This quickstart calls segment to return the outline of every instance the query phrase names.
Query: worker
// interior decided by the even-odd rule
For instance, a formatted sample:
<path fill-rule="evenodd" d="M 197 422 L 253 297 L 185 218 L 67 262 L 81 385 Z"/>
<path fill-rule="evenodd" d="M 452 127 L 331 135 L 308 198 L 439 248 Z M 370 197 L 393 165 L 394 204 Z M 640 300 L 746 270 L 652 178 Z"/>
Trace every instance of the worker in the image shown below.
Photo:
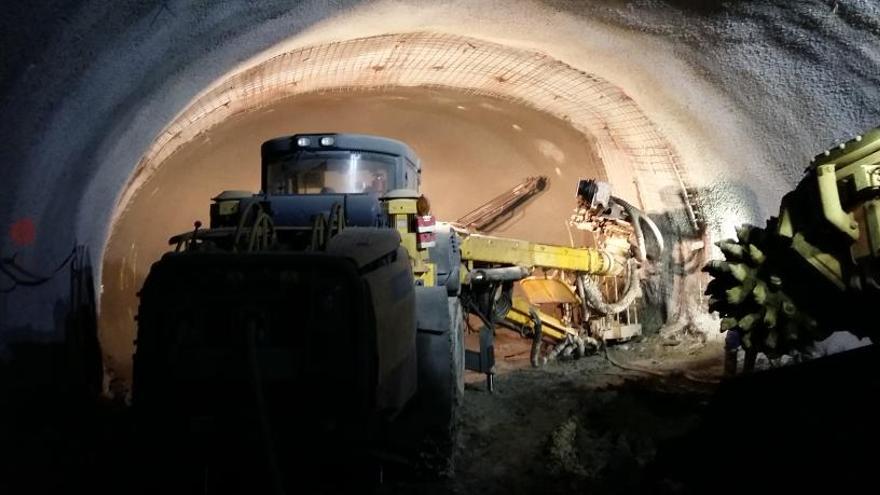
<path fill-rule="evenodd" d="M 740 330 L 736 329 L 729 329 L 726 333 L 725 341 L 724 368 L 724 372 L 725 376 L 731 377 L 736 375 L 738 370 L 738 353 L 740 348 L 742 348 L 742 338 Z M 757 352 L 754 348 L 744 349 L 745 355 L 742 373 L 749 373 L 753 371 L 756 363 Z"/>
<path fill-rule="evenodd" d="M 724 372 L 725 376 L 731 377 L 737 374 L 738 360 L 738 352 L 741 345 L 741 339 L 740 332 L 736 329 L 730 329 L 726 332 L 724 348 Z"/>
<path fill-rule="evenodd" d="M 377 172 L 372 175 L 373 177 L 371 183 L 368 187 L 364 188 L 364 192 L 370 192 L 375 193 L 380 195 L 385 193 L 387 188 L 387 181 L 385 175 Z"/>

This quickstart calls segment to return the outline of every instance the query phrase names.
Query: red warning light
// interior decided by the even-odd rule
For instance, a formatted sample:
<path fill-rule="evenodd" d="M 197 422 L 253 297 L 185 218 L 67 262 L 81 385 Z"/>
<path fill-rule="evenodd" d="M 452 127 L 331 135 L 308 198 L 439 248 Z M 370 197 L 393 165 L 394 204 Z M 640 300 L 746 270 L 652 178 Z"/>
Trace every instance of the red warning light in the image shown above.
<path fill-rule="evenodd" d="M 27 246 L 34 243 L 36 235 L 36 229 L 33 221 L 29 218 L 24 218 L 15 222 L 11 227 L 9 231 L 10 237 L 14 244 L 20 247 Z"/>

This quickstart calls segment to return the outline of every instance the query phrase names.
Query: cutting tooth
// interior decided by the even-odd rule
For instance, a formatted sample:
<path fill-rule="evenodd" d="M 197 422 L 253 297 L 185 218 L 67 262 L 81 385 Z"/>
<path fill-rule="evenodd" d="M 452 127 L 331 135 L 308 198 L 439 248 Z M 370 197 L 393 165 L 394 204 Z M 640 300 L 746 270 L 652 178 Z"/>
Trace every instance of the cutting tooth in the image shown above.
<path fill-rule="evenodd" d="M 729 271 L 737 280 L 741 282 L 745 280 L 748 276 L 749 272 L 745 264 L 741 263 L 737 263 L 733 264 L 729 264 Z"/>
<path fill-rule="evenodd" d="M 767 289 L 766 285 L 762 280 L 758 280 L 752 292 L 753 297 L 756 303 L 763 305 L 767 299 Z"/>
<path fill-rule="evenodd" d="M 748 248 L 750 257 L 755 263 L 759 264 L 763 264 L 766 259 L 766 257 L 762 251 L 757 247 L 753 244 L 749 244 Z"/>
<path fill-rule="evenodd" d="M 747 332 L 748 332 L 759 319 L 759 315 L 756 313 L 750 313 L 745 316 L 738 321 L 738 326 Z"/>
<path fill-rule="evenodd" d="M 725 291 L 726 299 L 729 304 L 739 304 L 743 302 L 748 294 L 746 290 L 741 286 L 737 286 L 732 288 Z"/>
<path fill-rule="evenodd" d="M 737 259 L 743 259 L 745 253 L 744 252 L 743 246 L 731 241 L 721 241 L 718 246 L 728 259 L 732 258 Z"/>
<path fill-rule="evenodd" d="M 731 270 L 730 265 L 728 262 L 721 260 L 711 260 L 704 266 L 703 271 L 711 273 L 714 276 L 719 273 L 730 273 Z"/>
<path fill-rule="evenodd" d="M 775 329 L 777 322 L 777 317 L 778 313 L 776 309 L 772 307 L 767 307 L 764 316 L 764 325 L 769 329 Z"/>
<path fill-rule="evenodd" d="M 720 327 L 720 332 L 724 332 L 731 329 L 736 327 L 737 323 L 737 319 L 730 317 L 726 317 L 721 320 Z"/>

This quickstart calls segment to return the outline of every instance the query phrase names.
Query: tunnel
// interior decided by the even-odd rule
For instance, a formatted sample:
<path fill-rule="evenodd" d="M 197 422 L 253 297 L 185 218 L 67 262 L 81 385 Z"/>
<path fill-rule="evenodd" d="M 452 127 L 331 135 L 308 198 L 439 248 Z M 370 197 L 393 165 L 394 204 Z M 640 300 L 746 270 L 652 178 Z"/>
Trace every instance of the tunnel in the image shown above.
<path fill-rule="evenodd" d="M 607 181 L 617 195 L 660 225 L 668 248 L 653 277 L 642 343 L 628 343 L 609 352 L 631 352 L 631 359 L 663 375 L 688 376 L 698 391 L 685 401 L 654 404 L 661 392 L 617 378 L 587 387 L 607 409 L 588 404 L 554 377 L 514 366 L 499 403 L 486 394 L 466 392 L 463 482 L 457 489 L 515 486 L 534 492 L 545 475 L 612 492 L 642 489 L 625 485 L 623 471 L 643 468 L 655 446 L 611 439 L 583 417 L 620 429 L 616 408 L 658 407 L 640 420 L 667 432 L 679 429 L 665 417 L 678 414 L 690 421 L 719 378 L 722 341 L 718 318 L 705 310 L 704 274 L 676 272 L 675 266 L 697 242 L 711 258 L 720 254 L 710 243 L 734 236 L 740 223 L 760 224 L 779 212 L 780 198 L 797 184 L 813 156 L 878 124 L 880 8 L 871 1 L 747 2 L 518 0 L 513 2 L 323 1 L 212 2 L 67 0 L 10 9 L 3 22 L 0 124 L 3 195 L 0 199 L 0 252 L 8 266 L 24 268 L 34 277 L 7 276 L 0 280 L 0 358 L 7 363 L 12 390 L 52 384 L 75 369 L 104 400 L 124 409 L 129 397 L 140 290 L 151 267 L 170 247 L 167 239 L 208 220 L 210 200 L 223 190 L 260 190 L 260 143 L 279 136 L 325 132 L 381 135 L 407 143 L 421 159 L 421 189 L 438 220 L 453 221 L 530 176 L 546 176 L 549 186 L 491 234 L 556 245 L 574 244 L 565 224 L 576 204 L 579 179 Z M 536 406 L 535 436 L 488 412 L 560 396 L 564 408 L 590 410 L 577 420 Z M 529 456 L 549 449 L 559 465 L 534 477 L 513 473 Z M 92 335 L 71 335 L 69 313 L 84 304 L 95 308 Z M 489 475 L 477 460 L 506 445 L 513 453 L 511 462 Z M 604 448 L 594 466 L 579 466 L 573 438 Z M 683 334 L 675 349 L 661 340 L 671 329 Z M 573 365 L 579 373 L 599 373 L 592 361 Z M 625 465 L 615 464 L 622 450 L 634 451 Z M 851 348 L 853 341 L 843 338 L 827 346 Z M 592 391 L 617 386 L 612 398 Z M 36 451 L 27 458 L 38 465 L 45 453 Z M 65 276 L 75 266 L 79 279 Z"/>

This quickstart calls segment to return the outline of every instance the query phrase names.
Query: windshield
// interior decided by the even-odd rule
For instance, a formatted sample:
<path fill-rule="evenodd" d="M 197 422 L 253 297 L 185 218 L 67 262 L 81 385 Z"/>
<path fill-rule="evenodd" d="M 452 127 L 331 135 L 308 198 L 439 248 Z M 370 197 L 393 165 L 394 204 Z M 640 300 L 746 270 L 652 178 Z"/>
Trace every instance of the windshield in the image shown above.
<path fill-rule="evenodd" d="M 266 186 L 268 194 L 320 194 L 343 193 L 369 193 L 384 194 L 388 189 L 393 178 L 395 157 L 377 153 L 341 151 L 312 152 L 303 151 L 288 159 L 268 164 Z"/>

